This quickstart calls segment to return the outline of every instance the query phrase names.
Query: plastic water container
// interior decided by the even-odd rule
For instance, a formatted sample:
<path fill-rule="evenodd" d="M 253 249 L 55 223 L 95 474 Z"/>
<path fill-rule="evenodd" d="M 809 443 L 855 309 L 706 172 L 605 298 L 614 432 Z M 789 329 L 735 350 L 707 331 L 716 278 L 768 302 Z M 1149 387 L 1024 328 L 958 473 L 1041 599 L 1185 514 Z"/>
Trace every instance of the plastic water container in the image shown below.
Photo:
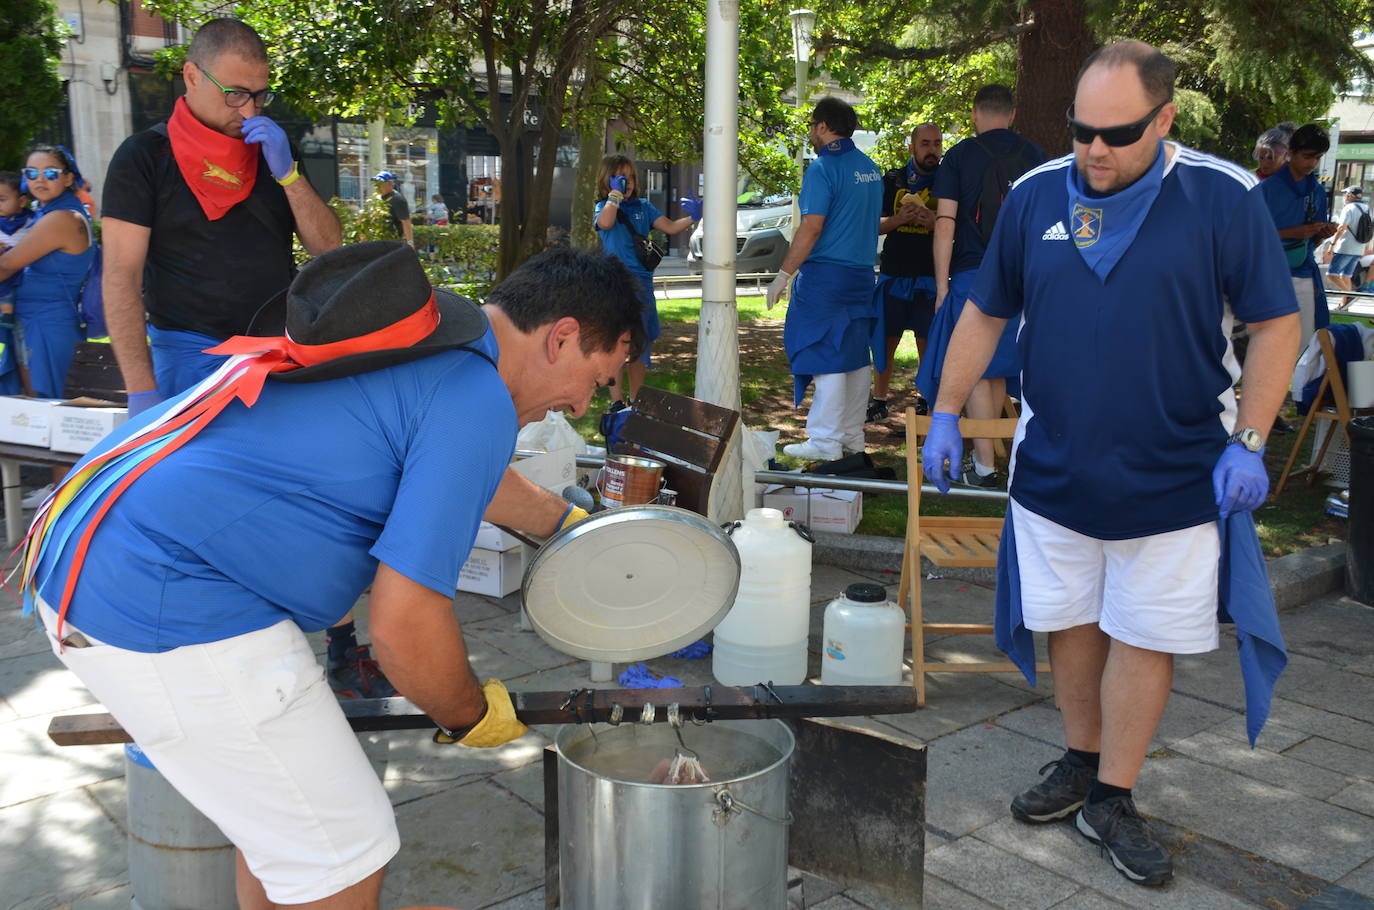
<path fill-rule="evenodd" d="M 742 562 L 738 590 L 733 607 L 714 630 L 713 675 L 721 685 L 740 686 L 770 681 L 779 685 L 800 685 L 806 677 L 809 624 L 812 543 L 804 527 L 787 521 L 779 509 L 751 509 L 742 520 L 728 529 Z"/>
<path fill-rule="evenodd" d="M 902 682 L 902 658 L 904 647 L 905 612 L 887 599 L 885 588 L 878 584 L 858 583 L 849 585 L 841 596 L 828 605 L 824 614 L 822 646 L 822 683 L 829 685 L 896 685 Z"/>

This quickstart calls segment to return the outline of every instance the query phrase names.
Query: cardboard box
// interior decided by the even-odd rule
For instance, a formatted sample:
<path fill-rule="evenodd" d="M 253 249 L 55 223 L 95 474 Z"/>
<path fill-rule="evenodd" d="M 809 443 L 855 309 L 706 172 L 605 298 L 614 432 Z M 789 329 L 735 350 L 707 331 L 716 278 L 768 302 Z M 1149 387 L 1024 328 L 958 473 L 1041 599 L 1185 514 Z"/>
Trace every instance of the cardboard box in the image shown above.
<path fill-rule="evenodd" d="M 33 398 L 22 396 L 0 396 L 0 441 L 11 443 L 48 448 L 50 440 L 51 412 L 60 400 Z"/>
<path fill-rule="evenodd" d="M 849 534 L 854 532 L 862 517 L 862 492 L 820 488 L 807 488 L 772 485 L 765 489 L 762 499 L 762 507 L 781 510 L 787 519 L 806 523 L 814 530 Z"/>
<path fill-rule="evenodd" d="M 458 590 L 499 597 L 503 597 L 519 589 L 531 549 L 522 543 L 505 550 L 492 550 L 478 547 L 472 550 L 461 569 L 457 586 Z"/>
<path fill-rule="evenodd" d="M 79 398 L 58 403 L 51 410 L 51 427 L 50 448 L 54 451 L 84 454 L 105 436 L 128 419 L 128 407 L 92 398 Z"/>

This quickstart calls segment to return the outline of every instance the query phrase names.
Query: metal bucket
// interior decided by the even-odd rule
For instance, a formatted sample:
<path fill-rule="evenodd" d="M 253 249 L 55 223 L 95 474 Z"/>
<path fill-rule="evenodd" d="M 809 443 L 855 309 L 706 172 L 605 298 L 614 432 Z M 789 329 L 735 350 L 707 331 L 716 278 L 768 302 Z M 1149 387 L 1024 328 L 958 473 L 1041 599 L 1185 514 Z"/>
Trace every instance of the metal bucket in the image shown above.
<path fill-rule="evenodd" d="M 679 741 L 669 724 L 566 726 L 557 734 L 560 850 L 560 894 L 563 910 L 642 910 L 649 907 L 671 907 L 675 910 L 785 910 L 786 897 L 789 761 L 796 743 L 790 729 L 779 720 L 718 721 L 702 726 L 687 725 L 682 731 L 686 746 L 696 752 L 712 781 L 700 784 L 674 785 L 646 783 L 656 765 L 673 755 Z"/>

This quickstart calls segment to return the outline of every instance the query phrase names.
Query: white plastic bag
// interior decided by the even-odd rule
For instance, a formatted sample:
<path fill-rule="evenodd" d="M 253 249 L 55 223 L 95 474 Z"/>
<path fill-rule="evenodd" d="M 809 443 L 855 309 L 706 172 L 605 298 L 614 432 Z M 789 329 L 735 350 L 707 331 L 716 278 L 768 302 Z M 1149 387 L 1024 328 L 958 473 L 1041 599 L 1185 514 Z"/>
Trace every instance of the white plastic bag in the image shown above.
<path fill-rule="evenodd" d="M 519 431 L 516 446 L 520 450 L 547 452 L 571 446 L 577 454 L 585 454 L 588 448 L 587 443 L 568 421 L 562 411 L 548 411 L 542 420 L 528 424 Z"/>

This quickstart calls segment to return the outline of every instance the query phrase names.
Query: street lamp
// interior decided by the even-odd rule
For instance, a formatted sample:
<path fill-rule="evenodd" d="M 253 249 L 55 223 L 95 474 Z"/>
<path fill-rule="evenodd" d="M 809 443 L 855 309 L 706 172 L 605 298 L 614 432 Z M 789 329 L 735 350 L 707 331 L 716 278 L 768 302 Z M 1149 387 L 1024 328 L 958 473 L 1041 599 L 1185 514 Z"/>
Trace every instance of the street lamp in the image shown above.
<path fill-rule="evenodd" d="M 808 81 L 813 32 L 816 15 L 814 11 L 807 9 L 794 9 L 790 14 L 794 58 L 795 104 L 800 110 L 806 102 L 806 86 Z M 799 190 L 793 200 L 791 223 L 784 232 L 790 242 L 800 224 Z M 796 156 L 796 167 L 800 184 L 804 170 L 804 144 L 799 144 Z"/>

